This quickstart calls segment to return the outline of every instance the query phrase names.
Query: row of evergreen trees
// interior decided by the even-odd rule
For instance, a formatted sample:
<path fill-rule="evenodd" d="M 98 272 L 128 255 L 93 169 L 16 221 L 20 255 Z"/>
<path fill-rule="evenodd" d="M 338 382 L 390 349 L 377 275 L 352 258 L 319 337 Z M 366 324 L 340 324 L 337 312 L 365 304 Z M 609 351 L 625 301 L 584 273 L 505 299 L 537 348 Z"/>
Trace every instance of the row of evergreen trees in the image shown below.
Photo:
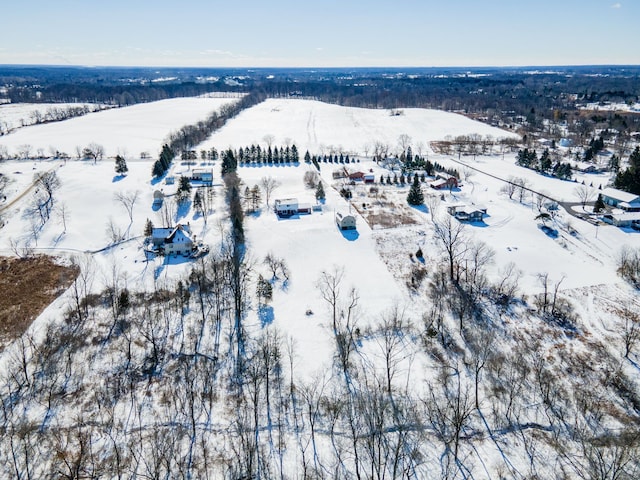
<path fill-rule="evenodd" d="M 558 159 L 554 164 L 548 148 L 544 150 L 539 158 L 536 150 L 526 148 L 523 150 L 519 150 L 516 159 L 516 163 L 520 166 L 535 170 L 540 173 L 551 175 L 564 180 L 568 180 L 571 179 L 572 173 L 572 168 L 570 164 L 561 162 Z"/>
<path fill-rule="evenodd" d="M 165 174 L 169 168 L 172 161 L 175 156 L 175 152 L 166 144 L 163 144 L 161 152 L 159 158 L 154 164 L 152 169 L 152 173 L 153 177 L 158 178 Z"/>
<path fill-rule="evenodd" d="M 256 144 L 249 147 L 240 147 L 235 153 L 239 163 L 244 164 L 249 164 L 253 163 L 260 164 L 274 164 L 299 163 L 299 155 L 297 147 L 295 144 L 291 146 L 280 147 L 276 146 L 272 148 L 270 145 L 265 149 Z"/>

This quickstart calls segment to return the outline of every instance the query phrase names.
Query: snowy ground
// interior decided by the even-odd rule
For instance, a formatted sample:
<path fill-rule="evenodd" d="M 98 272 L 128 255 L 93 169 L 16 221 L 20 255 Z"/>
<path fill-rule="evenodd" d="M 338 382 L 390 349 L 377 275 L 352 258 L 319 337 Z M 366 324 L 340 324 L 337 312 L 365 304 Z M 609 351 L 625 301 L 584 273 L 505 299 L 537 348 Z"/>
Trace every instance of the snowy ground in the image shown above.
<path fill-rule="evenodd" d="M 83 148 L 92 143 L 104 146 L 106 157 L 112 157 L 119 154 L 127 158 L 138 158 L 142 152 L 146 152 L 152 156 L 156 156 L 168 134 L 188 124 L 196 123 L 226 104 L 237 101 L 237 98 L 198 98 L 176 98 L 94 113 L 65 121 L 24 128 L 0 138 L 0 145 L 6 146 L 10 154 L 16 154 L 22 145 L 30 145 L 34 153 L 41 148 L 46 153 L 57 150 L 75 156 L 77 147 Z"/>
<path fill-rule="evenodd" d="M 427 202 L 436 212 L 424 207 L 409 210 L 412 222 L 396 228 L 371 228 L 354 206 L 365 203 L 377 209 L 376 198 L 364 184 L 356 187 L 352 206 L 339 195 L 331 173 L 338 165 L 320 163 L 327 198 L 316 212 L 280 220 L 264 202 L 260 211 L 245 218 L 248 257 L 252 278 L 271 275 L 263 261 L 268 252 L 284 259 L 290 272 L 289 280 L 275 279 L 273 301 L 261 311 L 253 300 L 244 326 L 253 333 L 270 324 L 295 345 L 295 373 L 307 383 L 314 375 L 330 372 L 335 350 L 327 304 L 321 297 L 318 285 L 322 272 L 343 274 L 340 290 L 344 297 L 352 286 L 358 290 L 359 326 L 364 331 L 379 320 L 381 314 L 397 305 L 417 326 L 430 305 L 424 290 L 406 289 L 408 275 L 418 266 L 432 275 L 443 256 L 433 236 L 432 215 L 445 215 L 447 204 L 482 204 L 488 211 L 484 222 L 465 227 L 467 238 L 484 241 L 495 251 L 495 263 L 488 267 L 492 277 L 512 261 L 521 272 L 519 280 L 520 293 L 530 296 L 541 289 L 536 275 L 547 272 L 554 283 L 565 277 L 561 289 L 575 304 L 581 319 L 577 331 L 585 334 L 574 342 L 540 320 L 522 311 L 522 319 L 495 318 L 495 328 L 516 333 L 494 344 L 499 351 L 515 352 L 517 338 L 540 338 L 539 355 L 569 383 L 574 378 L 563 370 L 575 350 L 600 342 L 612 350 L 619 349 L 618 320 L 611 312 L 614 305 L 631 305 L 635 295 L 615 273 L 615 258 L 622 245 L 640 246 L 640 234 L 608 226 L 598 227 L 562 213 L 549 225 L 558 230 L 555 238 L 541 231 L 536 209 L 528 195 L 520 202 L 501 193 L 502 179 L 513 175 L 528 179 L 530 186 L 563 200 L 575 200 L 575 184 L 545 177 L 514 165 L 514 155 L 460 159 L 491 175 L 476 172 L 464 180 L 462 187 L 451 192 L 436 192 L 424 185 L 425 194 L 436 198 Z M 195 262 L 182 257 L 144 259 L 141 235 L 146 218 L 160 224 L 159 213 L 152 208 L 153 191 L 163 189 L 169 203 L 176 187 L 151 180 L 151 161 L 130 161 L 126 177 L 115 176 L 113 161 L 50 161 L 0 162 L 0 171 L 11 180 L 0 213 L 6 223 L 0 234 L 0 254 L 10 254 L 15 245 L 62 256 L 75 256 L 93 265 L 95 290 L 100 290 L 114 277 L 121 277 L 129 290 L 150 290 L 155 286 L 170 286 L 187 275 Z M 508 135 L 459 115 L 407 108 L 401 116 L 390 116 L 388 111 L 346 108 L 299 100 L 269 100 L 238 115 L 198 148 L 222 148 L 264 143 L 264 135 L 273 135 L 274 144 L 296 143 L 301 153 L 308 149 L 314 153 L 333 147 L 361 153 L 364 145 L 377 140 L 394 144 L 403 133 L 427 146 L 429 141 L 463 134 Z M 86 116 L 76 132 L 75 121 L 60 122 L 59 138 L 72 144 L 102 140 L 108 152 L 122 147 L 131 153 L 141 151 L 148 140 L 157 149 L 168 128 L 177 128 L 216 108 L 207 99 L 179 99 L 140 106 L 145 112 L 122 109 Z M 266 166 L 241 166 L 237 171 L 246 188 L 270 176 L 280 183 L 269 200 L 292 197 L 315 205 L 314 191 L 305 187 L 302 177 L 313 167 L 302 162 L 294 165 Z M 199 239 L 210 245 L 214 256 L 229 224 L 218 163 L 200 166 L 214 168 L 215 207 L 206 222 L 190 208 L 178 211 L 175 222 L 189 223 Z M 35 239 L 29 206 L 33 192 L 29 189 L 35 173 L 54 170 L 62 183 L 56 194 L 56 210 Z M 433 358 L 425 355 L 409 368 L 407 357 L 401 363 L 411 390 L 426 389 L 423 377 L 436 377 L 437 343 L 432 343 Z M 475 470 L 476 478 L 492 478 L 505 453 L 488 441 L 469 442 L 486 471 Z M 388 204 L 406 207 L 407 186 L 377 185 Z M 144 392 L 146 423 L 158 421 L 150 412 L 169 413 L 149 389 Z M 58 299 L 34 323 L 34 330 L 63 315 L 65 299 Z M 349 211 L 357 217 L 357 231 L 341 232 L 334 221 L 336 211 Z M 526 460 L 517 440 L 505 440 L 504 445 L 512 460 L 524 471 Z M 374 174 L 377 181 L 386 171 L 365 157 L 347 167 Z M 51 131 L 31 126 L 21 130 L 32 143 L 48 140 Z M 131 221 L 115 195 L 138 193 Z M 88 355 L 86 365 L 92 364 L 90 375 L 108 374 L 113 365 L 106 360 L 94 367 Z M 362 351 L 377 363 L 375 339 L 364 337 Z M 430 160 L 463 170 L 453 158 L 429 153 Z M 111 222 L 128 240 L 113 245 L 107 227 Z M 190 167 L 175 160 L 170 174 L 186 173 Z M 429 465 L 438 465 L 438 450 L 429 448 Z M 412 256 L 420 246 L 425 254 L 424 265 Z M 215 419 L 224 425 L 226 411 Z M 94 120 L 113 113 L 112 120 Z"/>
<path fill-rule="evenodd" d="M 0 104 L 0 132 L 5 132 L 26 126 L 32 125 L 34 122 L 34 113 L 39 112 L 44 116 L 48 109 L 66 109 L 70 107 L 83 107 L 87 106 L 91 109 L 96 109 L 101 107 L 101 105 L 95 104 L 59 103 L 39 103 L 35 104 L 27 103 L 20 103 L 16 104 Z"/>
<path fill-rule="evenodd" d="M 175 187 L 150 182 L 151 162 L 129 161 L 129 174 L 123 178 L 115 176 L 112 160 L 95 163 L 87 161 L 53 161 L 3 162 L 0 169 L 11 180 L 0 208 L 28 189 L 35 173 L 55 169 L 61 182 L 56 211 L 38 237 L 36 246 L 32 239 L 28 209 L 31 192 L 2 214 L 6 222 L 0 244 L 3 253 L 8 253 L 11 241 L 27 242 L 44 252 L 95 252 L 111 245 L 106 225 L 112 221 L 131 241 L 95 255 L 99 258 L 113 258 L 130 279 L 152 281 L 184 273 L 190 264 L 180 261 L 151 266 L 143 261 L 140 236 L 147 217 L 157 224 L 160 215 L 151 209 L 153 190 L 160 189 L 170 195 Z M 315 286 L 321 271 L 337 267 L 345 269 L 345 283 L 358 287 L 365 310 L 379 311 L 402 298 L 402 290 L 388 272 L 403 268 L 384 264 L 376 252 L 378 248 L 386 262 L 406 263 L 417 245 L 426 244 L 430 259 L 438 258 L 437 247 L 431 239 L 431 216 L 425 211 L 414 210 L 418 228 L 400 228 L 375 234 L 357 212 L 358 228 L 355 239 L 340 233 L 335 226 L 334 211 L 350 209 L 333 188 L 327 188 L 327 199 L 320 213 L 279 221 L 264 204 L 261 213 L 247 218 L 247 229 L 250 249 L 258 261 L 269 251 L 288 260 L 293 275 L 285 295 L 276 294 L 273 306 L 276 318 L 285 319 L 304 336 L 313 334 L 300 326 L 317 320 L 304 317 L 305 310 L 322 310 Z M 616 282 L 615 259 L 622 245 L 640 246 L 640 234 L 605 225 L 600 228 L 562 213 L 554 222 L 559 236 L 553 239 L 540 230 L 530 195 L 521 203 L 500 193 L 502 181 L 475 171 L 458 191 L 444 193 L 444 204 L 466 203 L 484 205 L 489 211 L 484 223 L 467 227 L 467 234 L 490 245 L 496 251 L 494 273 L 513 261 L 522 272 L 521 287 L 525 292 L 539 290 L 537 274 L 547 272 L 556 280 L 565 276 L 564 289 Z M 292 100 L 269 100 L 239 115 L 203 144 L 200 148 L 248 145 L 266 135 L 274 135 L 276 144 L 286 138 L 298 143 L 299 149 L 316 151 L 324 145 L 340 145 L 347 150 L 361 150 L 363 145 L 377 137 L 391 142 L 404 132 L 423 141 L 474 132 L 499 136 L 502 132 L 458 115 L 419 109 L 406 109 L 403 116 L 390 116 L 387 111 L 346 108 L 312 101 Z M 7 141 L 19 135 L 35 143 L 59 130 L 61 139 L 70 145 L 80 143 L 79 138 L 102 140 L 109 151 L 119 148 L 134 152 L 151 145 L 158 148 L 160 138 L 170 126 L 177 127 L 224 104 L 230 99 L 202 98 L 170 100 L 98 113 L 61 123 L 26 128 L 2 140 Z M 515 165 L 513 156 L 461 157 L 464 163 L 503 179 L 513 175 L 527 179 L 531 187 L 561 200 L 576 201 L 575 183 L 549 178 Z M 258 183 L 262 177 L 272 176 L 282 183 L 271 198 L 295 196 L 301 201 L 315 202 L 312 190 L 305 189 L 302 178 L 309 166 L 301 162 L 298 166 L 242 167 L 238 173 L 248 187 Z M 214 245 L 220 237 L 213 217 L 206 226 L 191 210 L 176 220 L 192 223 L 197 237 Z M 115 198 L 117 194 L 139 192 L 130 223 L 125 209 Z M 405 204 L 408 187 L 384 186 L 384 190 L 398 205 Z M 365 159 L 349 166 L 356 170 L 373 171 L 377 179 L 387 171 Z M 407 247 L 394 261 L 384 252 L 397 242 Z M 463 170 L 462 166 L 449 157 L 431 154 L 430 159 Z M 331 173 L 337 166 L 321 163 L 325 185 L 333 184 Z M 173 174 L 188 169 L 175 161 Z M 216 172 L 218 200 L 222 201 L 220 181 Z M 61 205 L 65 211 L 67 230 L 62 225 Z M 224 216 L 221 203 L 215 215 Z"/>
<path fill-rule="evenodd" d="M 365 150 L 371 156 L 375 142 L 389 145 L 391 154 L 399 149 L 398 140 L 400 135 L 408 135 L 415 154 L 421 149 L 426 153 L 428 142 L 435 140 L 442 140 L 449 135 L 453 137 L 476 133 L 485 136 L 490 135 L 496 138 L 516 136 L 509 132 L 474 121 L 461 115 L 435 110 L 407 108 L 399 115 L 392 116 L 389 110 L 346 107 L 308 100 L 270 99 L 241 113 L 237 119 L 217 132 L 204 145 L 205 149 L 210 145 L 220 148 L 248 146 L 252 144 L 266 146 L 265 136 L 273 136 L 273 144 L 279 146 L 291 143 L 295 144 L 302 156 L 307 149 L 313 154 L 345 153 L 365 155 Z"/>

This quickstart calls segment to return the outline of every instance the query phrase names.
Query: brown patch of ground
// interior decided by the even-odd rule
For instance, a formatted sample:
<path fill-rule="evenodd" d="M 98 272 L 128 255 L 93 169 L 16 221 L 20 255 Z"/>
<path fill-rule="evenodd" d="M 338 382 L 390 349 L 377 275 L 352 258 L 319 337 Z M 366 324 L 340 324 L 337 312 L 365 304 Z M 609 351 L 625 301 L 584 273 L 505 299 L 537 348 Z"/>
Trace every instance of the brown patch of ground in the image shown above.
<path fill-rule="evenodd" d="M 372 229 L 381 229 L 394 228 L 402 226 L 418 224 L 420 222 L 409 207 L 384 199 L 380 199 L 368 198 L 370 203 L 360 203 L 354 202 L 353 206 L 366 221 Z"/>
<path fill-rule="evenodd" d="M 37 256 L 28 258 L 0 257 L 0 350 L 9 342 L 23 334 L 37 316 L 72 283 L 78 274 L 78 268 L 74 266 L 65 266 L 57 264 L 54 259 L 44 256 Z"/>

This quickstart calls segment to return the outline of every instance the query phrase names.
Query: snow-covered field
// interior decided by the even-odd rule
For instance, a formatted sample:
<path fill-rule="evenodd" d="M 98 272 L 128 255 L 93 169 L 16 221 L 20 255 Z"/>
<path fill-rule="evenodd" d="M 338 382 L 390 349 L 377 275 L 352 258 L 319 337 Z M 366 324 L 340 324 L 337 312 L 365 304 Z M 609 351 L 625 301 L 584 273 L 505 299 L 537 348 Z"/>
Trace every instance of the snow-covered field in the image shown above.
<path fill-rule="evenodd" d="M 361 155 L 372 155 L 375 142 L 389 146 L 391 154 L 399 150 L 398 140 L 402 134 L 409 137 L 414 153 L 421 149 L 426 153 L 428 142 L 451 136 L 477 134 L 497 138 L 517 136 L 512 133 L 474 121 L 458 114 L 434 110 L 409 108 L 401 109 L 399 115 L 391 115 L 391 110 L 383 109 L 379 110 L 340 106 L 309 100 L 269 99 L 254 107 L 241 113 L 236 120 L 214 134 L 204 145 L 219 148 L 246 146 L 254 144 L 266 147 L 265 137 L 271 136 L 276 147 L 291 143 L 295 144 L 302 156 L 307 149 L 313 154 L 345 153 Z"/>
<path fill-rule="evenodd" d="M 596 354 L 612 361 L 622 342 L 615 332 L 618 325 L 611 302 L 633 305 L 637 295 L 616 276 L 616 256 L 624 244 L 640 248 L 640 234 L 609 226 L 598 227 L 562 212 L 548 224 L 558 232 L 555 238 L 542 232 L 531 197 L 509 199 L 500 191 L 507 176 L 525 177 L 531 186 L 561 200 L 575 201 L 575 183 L 548 178 L 514 165 L 514 154 L 460 159 L 478 169 L 451 192 L 436 192 L 423 184 L 428 207 L 410 209 L 411 223 L 394 228 L 371 227 L 354 207 L 378 208 L 378 200 L 405 207 L 409 186 L 381 185 L 374 195 L 366 185 L 355 186 L 352 205 L 337 193 L 343 184 L 332 177 L 336 164 L 320 163 L 327 198 L 310 214 L 278 219 L 271 208 L 276 198 L 293 198 L 316 205 L 314 190 L 306 187 L 302 177 L 315 167 L 304 163 L 274 166 L 239 166 L 242 193 L 270 176 L 278 182 L 269 204 L 244 219 L 248 271 L 253 283 L 258 274 L 272 278 L 263 258 L 270 253 L 284 260 L 291 275 L 273 280 L 273 299 L 266 307 L 256 304 L 254 283 L 247 287 L 248 308 L 243 327 L 255 338 L 271 324 L 291 346 L 297 387 L 323 389 L 336 365 L 336 342 L 327 303 L 319 285 L 323 271 L 340 279 L 341 300 L 355 287 L 358 299 L 357 361 L 367 368 L 383 370 L 384 341 L 368 328 L 377 324 L 382 314 L 397 306 L 421 333 L 395 339 L 403 349 L 398 355 L 395 384 L 411 398 L 426 398 L 415 408 L 428 413 L 444 381 L 463 378 L 468 387 L 482 376 L 478 409 L 495 423 L 492 434 L 485 418 L 478 419 L 468 390 L 470 439 L 462 442 L 461 462 L 471 466 L 473 478 L 497 478 L 499 470 L 523 478 L 535 456 L 541 478 L 551 478 L 555 456 L 546 442 L 535 443 L 536 453 L 519 443 L 548 433 L 545 401 L 528 379 L 528 365 L 520 387 L 530 395 L 520 408 L 516 422 L 533 425 L 536 435 L 528 436 L 527 427 L 512 435 L 501 414 L 503 392 L 496 387 L 510 368 L 514 351 L 526 351 L 525 361 L 539 357 L 541 373 L 553 372 L 570 392 L 574 376 L 564 372 L 581 364 L 575 350 L 592 363 Z M 6 201 L 0 200 L 0 214 L 6 222 L 0 233 L 0 254 L 27 248 L 40 252 L 91 260 L 95 274 L 93 289 L 98 292 L 116 279 L 132 291 L 175 290 L 176 281 L 185 279 L 196 262 L 179 256 L 145 260 L 141 235 L 147 218 L 160 225 L 160 213 L 152 207 L 154 190 L 163 190 L 169 203 L 177 186 L 151 180 L 151 161 L 131 161 L 126 177 L 115 176 L 113 159 L 100 161 L 2 161 L 0 171 L 10 179 Z M 347 168 L 375 174 L 376 181 L 389 172 L 361 154 L 378 140 L 396 149 L 400 135 L 409 135 L 413 147 L 421 143 L 430 160 L 462 170 L 456 159 L 430 152 L 428 141 L 475 133 L 500 137 L 510 134 L 454 114 L 405 108 L 402 115 L 390 116 L 388 111 L 339 107 L 306 100 L 268 100 L 236 116 L 197 149 L 265 145 L 265 136 L 271 136 L 275 145 L 295 143 L 301 152 L 345 151 L 359 158 Z M 492 280 L 511 262 L 517 267 L 521 318 L 499 315 L 481 320 L 463 333 L 452 319 L 447 347 L 431 332 L 424 332 L 423 316 L 431 309 L 427 279 L 416 290 L 407 287 L 411 273 L 422 268 L 430 279 L 442 264 L 443 252 L 435 238 L 432 217 L 445 219 L 447 205 L 480 204 L 487 208 L 486 221 L 463 228 L 468 241 L 484 241 L 495 253 L 494 262 L 486 267 Z M 104 144 L 109 156 L 119 150 L 156 152 L 169 130 L 197 120 L 224 103 L 222 99 L 175 99 L 96 114 L 54 125 L 28 127 L 6 138 L 14 144 L 48 142 L 57 134 L 59 149 L 94 141 Z M 131 387 L 131 398 L 116 399 L 115 415 L 124 426 L 113 429 L 125 446 L 131 439 L 129 430 L 140 427 L 141 436 L 173 422 L 187 423 L 169 393 L 173 368 L 177 369 L 176 382 L 182 381 L 179 362 L 191 355 L 189 339 L 196 336 L 182 324 L 196 317 L 197 303 L 192 297 L 190 308 L 166 309 L 166 335 L 159 335 L 166 351 L 166 371 L 139 374 L 144 387 Z M 78 369 L 95 360 L 81 381 L 97 382 L 96 375 L 110 376 L 110 369 L 146 364 L 149 341 L 157 346 L 153 324 L 148 337 L 134 337 L 126 360 L 125 335 L 112 335 L 102 343 L 100 329 L 110 320 L 97 317 L 94 344 L 78 347 L 88 359 Z M 193 232 L 217 254 L 230 226 L 218 161 L 197 166 L 214 169 L 215 206 L 206 221 L 191 208 L 178 209 L 173 221 L 190 224 Z M 530 299 L 541 290 L 538 275 L 548 273 L 552 285 L 561 280 L 560 290 L 573 301 L 580 318 L 573 331 L 549 324 L 529 311 L 523 296 Z M 235 405 L 221 403 L 209 411 L 206 426 L 198 422 L 198 435 L 215 437 L 221 458 L 235 456 L 235 449 L 224 443 L 249 431 L 232 425 Z M 55 170 L 60 181 L 51 218 L 40 231 L 34 231 L 31 211 L 33 174 Z M 425 417 L 415 421 L 422 456 L 417 472 L 443 469 L 443 459 L 452 455 L 449 443 L 447 447 Z M 475 330 L 500 355 L 472 374 L 470 340 Z M 66 299 L 60 298 L 38 318 L 31 330 L 37 334 L 49 323 L 62 320 Z M 333 458 L 326 413 L 318 435 L 320 457 Z M 349 212 L 357 217 L 357 230 L 342 233 L 336 226 L 335 212 Z M 292 474 L 300 469 L 296 441 L 291 434 L 284 470 Z M 131 220 L 117 196 L 137 193 Z M 170 174 L 177 177 L 193 168 L 175 159 Z M 255 429 L 255 440 L 275 434 L 270 425 Z M 147 319 L 131 317 L 128 327 L 144 331 Z M 43 405 L 35 405 L 28 413 L 40 422 Z M 341 377 L 331 385 L 338 397 L 344 392 Z M 111 232 L 118 229 L 127 240 L 113 244 Z M 203 399 L 232 398 L 224 389 Z M 491 368 L 499 380 L 483 386 Z M 413 256 L 419 246 L 424 251 L 424 264 Z M 212 353 L 205 364 L 220 368 Z M 338 433 L 338 442 L 347 443 L 349 433 Z M 69 416 L 55 420 L 70 426 Z M 517 338 L 526 338 L 527 345 L 516 345 Z M 337 317 L 349 316 L 342 305 Z M 282 376 L 295 375 L 287 365 Z M 381 390 L 380 385 L 370 384 L 366 388 Z M 343 422 L 337 432 L 348 432 Z M 354 374 L 353 382 L 366 383 Z M 459 368 L 455 376 L 446 368 Z"/>
<path fill-rule="evenodd" d="M 422 227 L 379 232 L 387 240 L 380 242 L 363 219 L 359 218 L 357 239 L 346 238 L 335 228 L 334 211 L 350 209 L 347 203 L 331 188 L 322 212 L 280 222 L 263 204 L 262 214 L 246 219 L 251 249 L 259 259 L 271 250 L 291 262 L 292 278 L 287 295 L 277 296 L 273 309 L 293 327 L 300 324 L 298 317 L 308 309 L 320 310 L 313 286 L 322 270 L 343 266 L 348 282 L 360 286 L 363 302 L 372 311 L 379 311 L 402 297 L 402 290 L 388 273 L 398 267 L 384 264 L 377 254 L 375 245 L 392 245 L 395 240 L 408 248 L 392 262 L 406 263 L 414 245 L 427 243 L 431 259 L 438 258 L 437 247 L 431 239 L 430 214 L 415 210 Z M 556 219 L 559 238 L 550 238 L 540 230 L 530 195 L 521 203 L 500 193 L 502 181 L 475 171 L 458 191 L 443 193 L 443 205 L 460 203 L 485 205 L 488 214 L 482 226 L 467 226 L 468 236 L 487 242 L 496 252 L 495 272 L 512 261 L 522 270 L 521 287 L 526 291 L 538 291 L 537 273 L 547 272 L 555 279 L 565 276 L 564 289 L 618 281 L 614 263 L 621 245 L 640 246 L 640 235 L 609 226 L 597 227 L 563 213 Z M 150 182 L 151 162 L 129 161 L 129 174 L 123 178 L 116 177 L 112 161 L 15 161 L 0 163 L 0 170 L 11 179 L 0 208 L 28 189 L 36 173 L 54 169 L 62 182 L 56 203 L 64 208 L 66 233 L 62 224 L 62 213 L 56 210 L 32 247 L 46 251 L 97 251 L 109 245 L 108 223 L 112 223 L 130 237 L 140 237 L 147 217 L 157 223 L 160 215 L 151 208 L 154 190 L 161 189 L 170 194 L 176 187 Z M 403 115 L 391 117 L 387 111 L 346 108 L 303 100 L 269 100 L 242 113 L 200 146 L 222 148 L 260 143 L 264 135 L 274 135 L 276 144 L 287 139 L 315 152 L 327 145 L 339 145 L 347 151 L 362 151 L 362 146 L 378 138 L 391 144 L 403 133 L 424 142 L 449 136 L 477 133 L 499 137 L 503 132 L 458 115 L 419 109 L 405 109 Z M 61 123 L 26 128 L 2 140 L 17 144 L 29 140 L 35 145 L 59 131 L 60 145 L 80 144 L 91 139 L 103 142 L 110 153 L 120 148 L 132 152 L 157 147 L 169 128 L 176 128 L 223 105 L 229 99 L 171 99 L 170 100 L 98 113 Z M 561 200 L 576 201 L 575 183 L 547 177 L 515 165 L 513 155 L 461 158 L 464 163 L 501 178 L 516 176 L 526 178 L 532 188 Z M 251 187 L 267 175 L 281 182 L 273 197 L 297 197 L 302 201 L 315 202 L 313 191 L 304 188 L 302 177 L 310 167 L 301 162 L 298 166 L 240 167 L 239 176 Z M 131 279 L 168 273 L 173 265 L 150 267 L 143 262 L 140 238 L 109 252 Z M 2 215 L 5 219 L 0 249 L 7 254 L 10 240 L 27 242 L 32 232 L 28 209 L 31 192 Z M 191 211 L 178 221 L 191 222 L 199 238 L 214 244 L 219 236 L 210 219 L 207 227 Z M 138 192 L 131 226 L 124 206 L 115 198 L 117 194 L 131 194 Z M 375 172 L 376 180 L 387 171 L 365 159 L 349 168 Z M 388 186 L 387 194 L 400 204 L 406 201 L 407 187 Z M 429 159 L 463 171 L 464 167 L 448 157 L 431 154 Z M 333 165 L 321 163 L 324 182 L 331 186 Z M 178 174 L 188 168 L 176 161 L 172 172 Z M 182 263 L 176 270 L 183 274 L 187 264 Z M 218 173 L 215 189 L 221 190 Z"/>
<path fill-rule="evenodd" d="M 59 103 L 40 103 L 36 104 L 26 103 L 20 103 L 16 104 L 0 104 L 0 132 L 4 133 L 22 127 L 31 125 L 36 122 L 34 116 L 38 111 L 43 118 L 48 110 L 64 110 L 69 108 L 82 107 L 87 107 L 88 109 L 95 110 L 101 108 L 101 105 L 95 104 Z"/>
<path fill-rule="evenodd" d="M 65 121 L 23 128 L 11 134 L 0 138 L 0 146 L 5 145 L 11 154 L 17 154 L 22 145 L 30 145 L 33 154 L 40 148 L 46 153 L 57 150 L 75 156 L 77 147 L 83 148 L 92 143 L 103 146 L 107 157 L 112 157 L 119 154 L 127 158 L 138 158 L 142 152 L 156 156 L 168 134 L 188 124 L 193 124 L 205 119 L 226 104 L 237 101 L 237 98 L 209 98 L 209 97 L 170 99 L 93 113 L 85 116 Z"/>

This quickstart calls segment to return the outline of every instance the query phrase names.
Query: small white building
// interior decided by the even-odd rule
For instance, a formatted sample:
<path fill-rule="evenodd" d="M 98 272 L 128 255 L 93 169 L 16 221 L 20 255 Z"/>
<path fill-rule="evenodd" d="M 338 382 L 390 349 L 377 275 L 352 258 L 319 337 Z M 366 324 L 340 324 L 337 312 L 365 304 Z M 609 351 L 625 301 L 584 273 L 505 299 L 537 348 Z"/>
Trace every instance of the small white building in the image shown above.
<path fill-rule="evenodd" d="M 349 230 L 356 229 L 356 217 L 350 214 L 345 214 L 337 211 L 335 217 L 337 226 L 342 230 Z"/>
<path fill-rule="evenodd" d="M 154 208 L 158 208 L 162 205 L 164 200 L 164 196 L 163 192 L 159 190 L 155 190 L 153 194 L 153 206 Z"/>

